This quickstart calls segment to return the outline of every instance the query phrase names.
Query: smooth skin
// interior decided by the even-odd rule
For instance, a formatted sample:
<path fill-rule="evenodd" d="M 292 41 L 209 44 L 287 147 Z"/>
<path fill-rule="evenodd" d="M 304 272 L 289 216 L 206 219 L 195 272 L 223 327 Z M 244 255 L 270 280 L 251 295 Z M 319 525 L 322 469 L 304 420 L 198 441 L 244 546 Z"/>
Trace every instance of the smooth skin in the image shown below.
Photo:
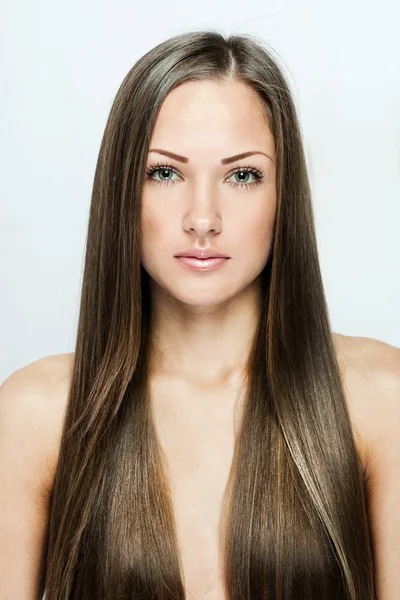
<path fill-rule="evenodd" d="M 192 381 L 221 384 L 242 370 L 256 326 L 260 305 L 260 281 L 254 282 L 268 260 L 276 211 L 275 155 L 274 140 L 260 101 L 256 93 L 243 83 L 188 82 L 171 92 L 162 105 L 151 139 L 147 167 L 161 163 L 176 171 L 164 173 L 161 168 L 146 179 L 142 197 L 142 264 L 150 276 L 154 324 L 154 362 L 157 372 L 176 373 Z M 221 270 L 202 273 L 186 270 L 174 256 L 192 247 L 212 249 L 230 257 Z M 264 174 L 258 186 L 255 174 L 232 174 L 237 168 L 249 166 Z M 250 150 L 257 154 L 222 165 L 221 160 Z M 154 149 L 172 152 L 186 158 L 184 162 L 159 153 Z"/>
<path fill-rule="evenodd" d="M 256 93 L 239 83 L 189 82 L 172 91 L 162 105 L 149 147 L 188 158 L 186 162 L 153 151 L 148 154 L 147 169 L 159 162 L 175 171 L 153 171 L 152 179 L 172 179 L 168 184 L 146 180 L 142 192 L 142 264 L 150 275 L 154 311 L 153 350 L 154 405 L 161 434 L 175 466 L 174 486 L 180 492 L 185 484 L 188 495 L 200 495 L 202 488 L 212 487 L 229 465 L 230 439 L 227 433 L 223 448 L 217 447 L 216 435 L 228 421 L 233 408 L 229 399 L 237 388 L 255 328 L 261 299 L 257 278 L 268 260 L 276 208 L 274 140 Z M 36 600 L 39 571 L 49 507 L 48 500 L 55 472 L 73 362 L 73 353 L 47 356 L 12 373 L 0 388 L 0 597 L 9 600 Z M 342 374 L 350 415 L 364 465 L 371 477 L 370 515 L 375 557 L 378 600 L 396 600 L 400 586 L 400 381 L 400 349 L 378 340 L 332 334 Z M 221 270 L 205 273 L 190 272 L 180 265 L 174 255 L 191 247 L 213 248 L 231 257 Z M 194 580 L 199 564 L 193 564 L 193 580 L 190 574 L 190 551 L 186 563 L 191 597 L 196 600 L 208 590 L 210 600 L 222 600 L 221 589 L 215 580 L 213 590 L 202 588 L 202 577 Z M 262 184 L 249 187 L 234 187 L 234 183 L 250 184 L 256 177 L 233 175 L 233 170 L 249 165 L 263 174 Z M 179 432 L 175 420 L 167 421 L 163 397 L 169 383 L 174 392 L 168 395 L 168 415 L 179 415 Z M 225 164 L 220 160 L 249 150 L 263 152 Z M 216 466 L 203 451 L 205 440 L 220 458 Z M 194 463 L 188 462 L 187 455 L 195 457 L 197 480 L 192 482 L 187 476 Z M 177 440 L 186 448 L 185 465 L 179 462 L 182 452 L 175 451 Z M 189 524 L 182 505 L 178 508 L 183 531 Z M 219 489 L 207 497 L 216 499 Z"/>

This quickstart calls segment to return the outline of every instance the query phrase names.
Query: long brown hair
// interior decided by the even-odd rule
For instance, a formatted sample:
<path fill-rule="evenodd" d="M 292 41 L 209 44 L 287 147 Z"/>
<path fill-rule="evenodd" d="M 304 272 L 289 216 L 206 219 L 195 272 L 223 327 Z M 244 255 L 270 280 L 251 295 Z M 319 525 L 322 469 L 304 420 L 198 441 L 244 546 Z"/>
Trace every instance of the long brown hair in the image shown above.
<path fill-rule="evenodd" d="M 172 502 L 163 454 L 157 438 L 149 403 L 149 371 L 151 312 L 148 275 L 140 264 L 140 229 L 141 193 L 151 135 L 159 109 L 169 91 L 190 80 L 235 80 L 246 83 L 259 94 L 268 116 L 276 147 L 277 210 L 270 255 L 262 274 L 263 306 L 246 369 L 246 398 L 225 496 L 224 511 L 224 579 L 227 600 L 338 600 L 371 600 L 375 598 L 372 553 L 367 511 L 366 477 L 358 455 L 340 376 L 320 270 L 310 189 L 300 129 L 288 81 L 268 45 L 248 35 L 225 36 L 216 31 L 194 31 L 166 39 L 139 59 L 125 77 L 114 100 L 104 132 L 95 172 L 90 211 L 79 319 L 72 377 L 50 507 L 46 565 L 41 584 L 48 600 L 184 599 L 185 589 Z"/>

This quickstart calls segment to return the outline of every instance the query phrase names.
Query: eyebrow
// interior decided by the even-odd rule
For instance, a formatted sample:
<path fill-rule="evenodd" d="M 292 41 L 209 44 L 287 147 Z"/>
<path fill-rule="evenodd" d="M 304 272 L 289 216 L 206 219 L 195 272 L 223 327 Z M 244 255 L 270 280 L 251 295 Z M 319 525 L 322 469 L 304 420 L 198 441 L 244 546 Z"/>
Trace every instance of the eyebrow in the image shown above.
<path fill-rule="evenodd" d="M 273 162 L 274 162 L 270 156 L 265 153 L 261 151 L 249 151 L 247 152 L 241 153 L 233 156 L 221 159 L 221 164 L 224 165 L 232 163 L 236 161 L 247 157 L 256 154 L 262 154 L 268 158 Z M 183 163 L 187 163 L 190 162 L 188 158 L 166 150 L 158 149 L 150 149 L 149 152 L 155 152 L 169 157 Z"/>

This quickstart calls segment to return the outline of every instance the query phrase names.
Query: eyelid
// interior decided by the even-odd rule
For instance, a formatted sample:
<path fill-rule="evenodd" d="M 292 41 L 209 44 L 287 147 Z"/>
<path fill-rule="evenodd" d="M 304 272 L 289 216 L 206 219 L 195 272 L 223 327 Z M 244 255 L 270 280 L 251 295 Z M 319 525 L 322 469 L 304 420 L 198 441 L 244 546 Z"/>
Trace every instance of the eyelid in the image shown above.
<path fill-rule="evenodd" d="M 146 174 L 156 170 L 164 168 L 169 169 L 178 175 L 182 177 L 182 175 L 178 169 L 170 164 L 157 162 L 146 169 Z M 247 170 L 251 170 L 255 171 L 260 174 L 260 177 L 263 178 L 265 174 L 262 170 L 252 165 L 239 165 L 234 167 L 230 170 L 226 176 L 227 177 L 242 169 Z"/>

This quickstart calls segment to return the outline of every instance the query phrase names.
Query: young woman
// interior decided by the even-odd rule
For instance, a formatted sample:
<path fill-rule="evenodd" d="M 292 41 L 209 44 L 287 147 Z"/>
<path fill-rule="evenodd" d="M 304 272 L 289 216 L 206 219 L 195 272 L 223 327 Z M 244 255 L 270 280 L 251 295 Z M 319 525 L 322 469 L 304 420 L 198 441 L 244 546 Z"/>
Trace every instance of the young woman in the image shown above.
<path fill-rule="evenodd" d="M 73 354 L 46 357 L 13 373 L 2 386 L 0 396 L 1 506 L 0 597 L 89 600 L 155 599 L 272 600 L 394 600 L 400 586 L 400 473 L 400 350 L 377 340 L 342 336 L 331 331 L 318 257 L 311 199 L 300 129 L 289 85 L 268 48 L 248 35 L 225 37 L 214 31 L 197 31 L 170 38 L 140 58 L 121 83 L 104 132 L 94 180 L 76 349 Z"/>

